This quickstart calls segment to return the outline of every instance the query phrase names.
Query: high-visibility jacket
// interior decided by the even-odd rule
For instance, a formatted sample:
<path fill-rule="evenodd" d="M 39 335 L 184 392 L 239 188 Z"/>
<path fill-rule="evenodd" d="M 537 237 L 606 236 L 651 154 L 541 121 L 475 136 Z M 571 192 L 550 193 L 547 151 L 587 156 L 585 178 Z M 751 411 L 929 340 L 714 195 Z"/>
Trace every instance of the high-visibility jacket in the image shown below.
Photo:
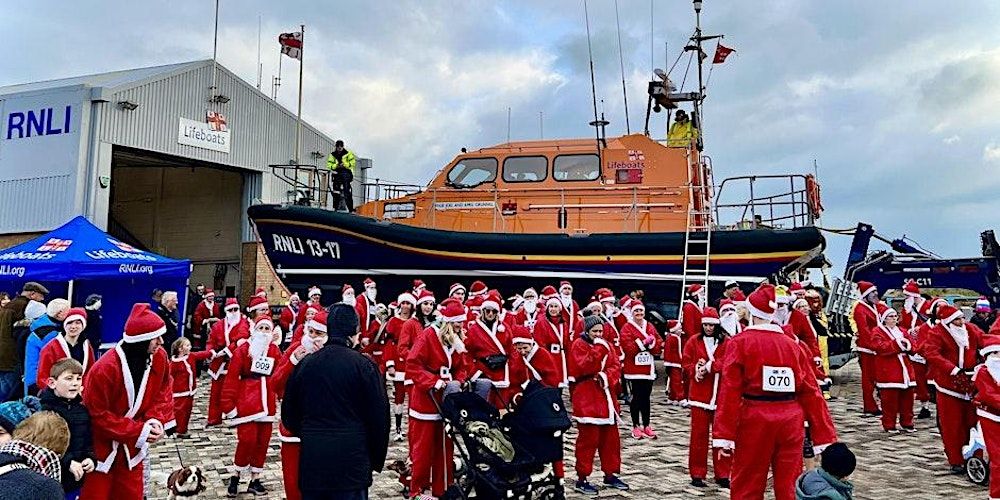
<path fill-rule="evenodd" d="M 679 123 L 675 122 L 668 131 L 668 147 L 686 147 L 690 145 L 692 139 L 696 139 L 698 135 L 698 131 L 694 126 L 691 121 L 685 121 L 687 122 Z"/>
<path fill-rule="evenodd" d="M 353 175 L 356 164 L 356 157 L 354 153 L 347 150 L 339 162 L 332 152 L 327 158 L 327 169 L 333 170 L 340 166 L 348 169 Z"/>

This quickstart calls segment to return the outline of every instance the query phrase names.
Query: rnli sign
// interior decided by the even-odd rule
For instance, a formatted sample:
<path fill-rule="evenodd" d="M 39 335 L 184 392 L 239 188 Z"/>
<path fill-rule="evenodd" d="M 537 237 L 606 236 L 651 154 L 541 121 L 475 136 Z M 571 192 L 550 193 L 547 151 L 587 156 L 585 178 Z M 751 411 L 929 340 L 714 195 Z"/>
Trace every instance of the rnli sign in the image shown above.
<path fill-rule="evenodd" d="M 72 116 L 73 118 L 72 106 L 68 105 L 57 107 L 46 107 L 38 109 L 19 110 L 10 112 L 7 116 L 5 139 L 9 140 L 45 136 L 67 134 L 71 132 Z"/>
<path fill-rule="evenodd" d="M 216 151 L 228 154 L 230 151 L 230 133 L 227 126 L 222 130 L 216 130 L 213 124 L 183 118 L 179 118 L 178 141 L 179 144 Z"/>

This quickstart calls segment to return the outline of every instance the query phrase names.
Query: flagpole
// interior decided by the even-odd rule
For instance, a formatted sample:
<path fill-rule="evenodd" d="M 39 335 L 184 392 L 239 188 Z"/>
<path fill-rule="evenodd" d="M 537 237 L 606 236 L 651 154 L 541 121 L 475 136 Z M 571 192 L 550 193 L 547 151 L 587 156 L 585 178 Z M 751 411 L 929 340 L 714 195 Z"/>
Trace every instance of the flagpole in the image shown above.
<path fill-rule="evenodd" d="M 296 164 L 300 164 L 301 128 L 302 96 L 303 71 L 304 61 L 304 47 L 305 29 L 304 25 L 300 25 L 301 33 L 300 60 L 299 83 L 298 108 L 295 148 L 295 160 Z"/>
<path fill-rule="evenodd" d="M 213 60 L 212 79 L 211 94 L 210 99 L 214 101 L 215 97 L 217 94 L 217 49 L 218 27 L 219 5 L 219 0 L 215 0 L 215 19 L 214 24 L 213 47 Z"/>

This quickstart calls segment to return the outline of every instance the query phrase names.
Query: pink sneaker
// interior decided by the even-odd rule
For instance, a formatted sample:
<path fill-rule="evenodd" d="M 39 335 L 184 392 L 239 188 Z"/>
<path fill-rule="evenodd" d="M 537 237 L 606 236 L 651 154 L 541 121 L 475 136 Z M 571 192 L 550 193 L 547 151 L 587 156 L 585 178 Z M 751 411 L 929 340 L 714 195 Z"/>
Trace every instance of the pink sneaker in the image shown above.
<path fill-rule="evenodd" d="M 642 430 L 643 435 L 648 438 L 653 439 L 657 439 L 658 437 L 657 433 L 653 430 L 651 426 L 648 426 L 643 429 Z"/>
<path fill-rule="evenodd" d="M 631 434 L 634 439 L 638 440 L 642 439 L 645 435 L 642 429 L 638 427 L 634 427 Z"/>

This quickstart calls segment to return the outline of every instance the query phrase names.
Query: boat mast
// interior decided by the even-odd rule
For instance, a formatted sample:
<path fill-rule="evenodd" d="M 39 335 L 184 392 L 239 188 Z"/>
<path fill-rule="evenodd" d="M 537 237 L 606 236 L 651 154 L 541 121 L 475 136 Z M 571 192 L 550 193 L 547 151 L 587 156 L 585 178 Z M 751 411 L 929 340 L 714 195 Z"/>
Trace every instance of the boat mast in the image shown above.
<path fill-rule="evenodd" d="M 697 98 L 694 102 L 694 109 L 696 120 L 694 124 L 697 131 L 697 147 L 698 151 L 703 151 L 703 135 L 701 114 L 704 98 L 703 66 L 702 33 L 700 25 L 700 15 L 702 4 L 702 0 L 693 0 L 693 3 L 696 15 L 696 24 L 694 38 L 697 48 L 698 89 Z"/>

